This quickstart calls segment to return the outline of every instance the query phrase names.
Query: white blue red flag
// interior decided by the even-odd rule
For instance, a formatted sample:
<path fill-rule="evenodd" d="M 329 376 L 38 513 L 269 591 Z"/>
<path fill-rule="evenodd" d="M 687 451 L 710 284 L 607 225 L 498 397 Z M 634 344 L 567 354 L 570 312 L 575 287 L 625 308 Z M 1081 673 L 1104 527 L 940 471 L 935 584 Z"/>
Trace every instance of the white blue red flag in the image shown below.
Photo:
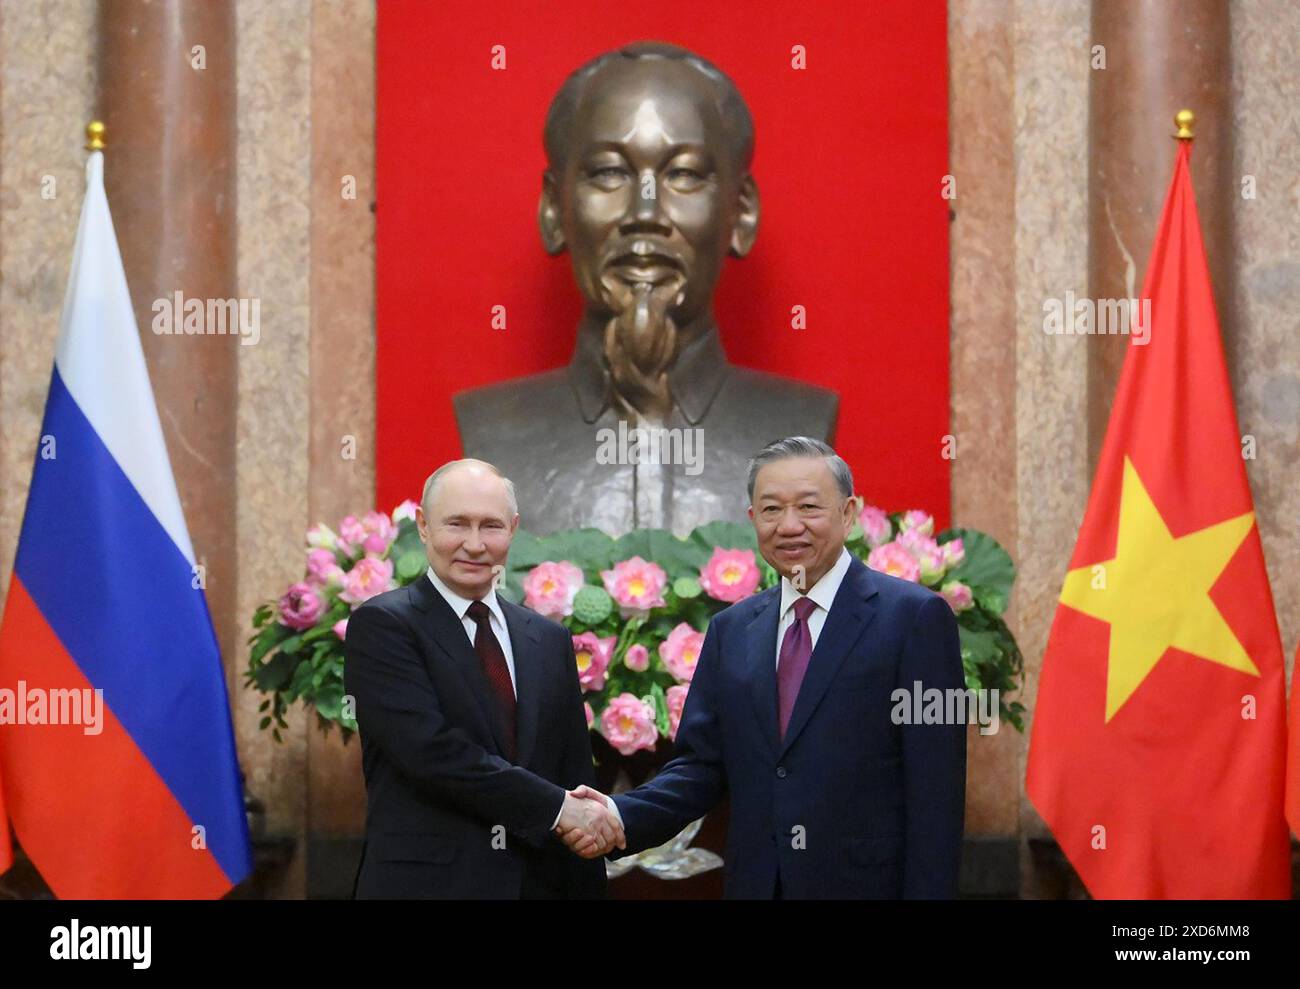
<path fill-rule="evenodd" d="M 103 154 L 92 152 L 40 440 L 0 633 L 0 813 L 7 813 L 21 847 L 59 898 L 200 898 L 221 896 L 250 872 L 251 857 L 229 707 L 219 650 L 165 446 L 103 184 Z M 7 829 L 0 828 L 0 867 L 9 856 Z"/>

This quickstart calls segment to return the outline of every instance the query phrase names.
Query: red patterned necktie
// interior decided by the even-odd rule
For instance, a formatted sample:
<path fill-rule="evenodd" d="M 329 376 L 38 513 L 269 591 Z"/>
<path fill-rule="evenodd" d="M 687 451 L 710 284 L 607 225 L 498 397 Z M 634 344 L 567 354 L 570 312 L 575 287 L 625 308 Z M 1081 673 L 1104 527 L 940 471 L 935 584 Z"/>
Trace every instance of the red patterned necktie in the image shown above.
<path fill-rule="evenodd" d="M 516 751 L 516 699 L 505 655 L 490 625 L 488 607 L 481 600 L 474 600 L 468 608 L 468 613 L 477 626 L 474 644 L 498 707 L 505 739 L 505 759 L 513 762 Z"/>
<path fill-rule="evenodd" d="M 784 739 L 796 699 L 810 659 L 812 644 L 808 618 L 817 606 L 815 602 L 806 597 L 801 597 L 794 602 L 795 620 L 786 631 L 781 646 L 778 664 L 778 691 L 780 738 Z"/>

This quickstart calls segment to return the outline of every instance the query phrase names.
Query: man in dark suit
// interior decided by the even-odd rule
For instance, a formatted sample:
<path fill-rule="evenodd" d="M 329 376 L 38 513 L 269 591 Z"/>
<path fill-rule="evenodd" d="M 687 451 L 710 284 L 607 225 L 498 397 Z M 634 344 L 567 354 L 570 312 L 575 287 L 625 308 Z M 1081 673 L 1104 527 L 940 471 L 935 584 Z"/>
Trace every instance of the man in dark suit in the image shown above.
<path fill-rule="evenodd" d="M 628 853 L 661 844 L 730 794 L 730 825 L 725 851 L 725 895 L 730 898 L 950 898 L 956 894 L 964 809 L 966 723 L 902 724 L 895 691 L 965 690 L 956 620 L 946 600 L 920 585 L 870 570 L 843 547 L 857 512 L 850 469 L 825 443 L 802 436 L 771 443 L 752 460 L 749 473 L 750 513 L 763 557 L 783 576 L 779 585 L 731 606 L 711 620 L 677 733 L 675 758 L 651 781 L 611 800 L 588 788 L 579 794 L 616 807 L 624 825 Z M 574 829 L 564 839 L 580 854 L 597 854 L 607 843 Z"/>
<path fill-rule="evenodd" d="M 563 626 L 499 597 L 493 589 L 519 521 L 512 485 L 489 464 L 468 459 L 443 466 L 427 481 L 416 521 L 431 565 L 425 578 L 369 599 L 350 616 L 346 637 L 345 690 L 355 699 L 368 801 L 365 845 L 354 889 L 357 898 L 591 898 L 605 894 L 605 864 L 572 856 L 553 830 L 581 827 L 608 845 L 622 842 L 621 826 L 604 805 L 574 797 L 568 790 L 594 781 L 593 761 L 571 636 Z"/>

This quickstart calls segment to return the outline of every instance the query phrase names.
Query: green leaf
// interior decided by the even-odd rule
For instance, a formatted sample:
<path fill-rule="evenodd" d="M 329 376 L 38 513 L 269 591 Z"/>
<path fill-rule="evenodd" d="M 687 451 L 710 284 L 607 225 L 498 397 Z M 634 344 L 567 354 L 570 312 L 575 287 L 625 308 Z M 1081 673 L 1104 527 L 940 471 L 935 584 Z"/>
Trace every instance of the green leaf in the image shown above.
<path fill-rule="evenodd" d="M 647 561 L 655 563 L 665 570 L 670 581 L 680 576 L 698 576 L 699 571 L 708 560 L 711 550 L 693 541 L 678 538 L 666 530 L 658 529 L 639 529 L 626 534 L 614 542 L 614 561 L 624 561 L 636 555 Z"/>
<path fill-rule="evenodd" d="M 990 536 L 977 530 L 954 528 L 940 534 L 938 541 L 942 543 L 961 537 L 965 554 L 964 561 L 945 575 L 944 580 L 959 580 L 969 586 L 977 604 L 998 615 L 1005 611 L 1016 575 L 1014 563 L 1004 549 Z"/>
<path fill-rule="evenodd" d="M 403 553 L 397 560 L 395 569 L 398 577 L 405 582 L 410 582 L 426 571 L 429 566 L 428 559 L 424 552 L 417 550 L 411 550 Z"/>
<path fill-rule="evenodd" d="M 680 598 L 685 599 L 691 599 L 699 597 L 703 592 L 702 588 L 697 579 L 689 576 L 684 576 L 676 579 L 672 585 L 673 592 Z"/>
<path fill-rule="evenodd" d="M 653 683 L 650 693 L 654 703 L 656 727 L 661 735 L 667 737 L 670 727 L 667 702 L 664 690 L 658 683 Z"/>
<path fill-rule="evenodd" d="M 278 623 L 268 626 L 251 640 L 250 665 L 257 665 L 270 649 L 293 635 L 293 630 L 287 626 Z"/>
<path fill-rule="evenodd" d="M 282 652 L 277 654 L 270 660 L 253 671 L 253 675 L 258 688 L 261 692 L 268 692 L 282 689 L 289 681 L 298 662 L 298 658 Z"/>
<path fill-rule="evenodd" d="M 508 559 L 508 568 L 528 570 L 545 561 L 542 550 L 541 541 L 539 537 L 521 528 L 514 535 L 511 541 Z"/>

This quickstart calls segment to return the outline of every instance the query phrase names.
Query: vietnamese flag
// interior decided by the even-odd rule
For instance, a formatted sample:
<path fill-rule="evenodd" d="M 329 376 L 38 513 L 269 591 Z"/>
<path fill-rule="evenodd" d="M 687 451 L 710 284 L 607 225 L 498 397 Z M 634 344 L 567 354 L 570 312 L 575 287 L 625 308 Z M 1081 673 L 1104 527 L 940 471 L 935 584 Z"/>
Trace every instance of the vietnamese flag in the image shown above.
<path fill-rule="evenodd" d="M 1300 647 L 1298 647 L 1292 677 L 1290 731 L 1290 747 L 1288 759 L 1288 782 L 1286 802 L 1287 816 L 1292 830 L 1300 837 Z"/>
<path fill-rule="evenodd" d="M 1289 840 L 1284 812 L 1286 704 L 1282 648 L 1248 482 L 1189 171 L 1190 142 L 1182 141 L 1141 295 L 1150 301 L 1150 325 L 1134 325 L 1092 488 L 1044 656 L 1028 761 L 1027 792 L 1091 894 L 1098 898 L 1286 898 L 1291 895 Z"/>

